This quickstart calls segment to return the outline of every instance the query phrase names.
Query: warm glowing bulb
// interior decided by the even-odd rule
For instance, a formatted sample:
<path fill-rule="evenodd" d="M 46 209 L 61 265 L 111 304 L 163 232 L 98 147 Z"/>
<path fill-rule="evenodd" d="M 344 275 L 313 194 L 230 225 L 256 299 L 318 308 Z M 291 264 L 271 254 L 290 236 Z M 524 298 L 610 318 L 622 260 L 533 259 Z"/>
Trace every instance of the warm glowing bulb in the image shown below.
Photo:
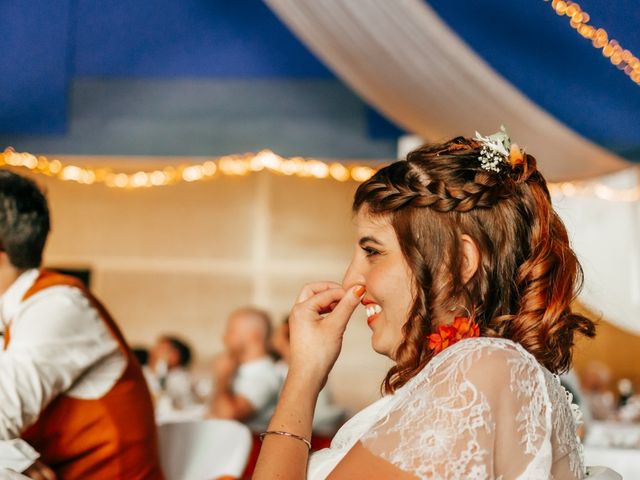
<path fill-rule="evenodd" d="M 313 160 L 309 162 L 308 167 L 309 173 L 316 178 L 322 179 L 328 177 L 329 173 L 329 169 L 328 165 L 323 162 L 317 160 Z"/>
<path fill-rule="evenodd" d="M 149 181 L 149 176 L 146 172 L 140 171 L 134 174 L 131 179 L 131 183 L 132 187 L 142 187 L 147 185 Z"/>
<path fill-rule="evenodd" d="M 157 186 L 165 185 L 167 180 L 167 178 L 164 172 L 157 170 L 153 172 L 152 172 L 150 176 L 150 181 L 152 185 Z"/>
<path fill-rule="evenodd" d="M 258 161 L 264 167 L 273 170 L 278 170 L 282 162 L 282 158 L 277 155 L 273 152 L 269 150 L 263 150 L 256 155 L 252 161 Z"/>
<path fill-rule="evenodd" d="M 349 180 L 350 176 L 349 171 L 346 167 L 339 163 L 335 162 L 330 165 L 329 170 L 330 175 L 335 179 L 343 182 Z"/>
<path fill-rule="evenodd" d="M 113 179 L 113 183 L 116 187 L 121 188 L 126 188 L 129 184 L 129 178 L 127 174 L 123 173 L 118 173 Z"/>
<path fill-rule="evenodd" d="M 375 172 L 372 168 L 364 166 L 356 166 L 351 171 L 351 175 L 353 179 L 359 182 L 363 182 L 367 180 L 372 177 Z"/>
<path fill-rule="evenodd" d="M 566 15 L 573 17 L 577 14 L 579 13 L 579 8 L 576 4 L 572 4 L 568 6 L 566 10 Z"/>
<path fill-rule="evenodd" d="M 60 175 L 61 180 L 79 181 L 82 177 L 83 172 L 81 168 L 73 165 L 65 166 Z"/>
<path fill-rule="evenodd" d="M 281 174 L 288 175 L 292 175 L 298 172 L 298 163 L 292 160 L 284 160 L 281 165 L 279 170 Z"/>
<path fill-rule="evenodd" d="M 219 167 L 221 172 L 226 175 L 229 175 L 233 173 L 234 164 L 234 160 L 232 158 L 228 157 L 223 157 L 219 162 Z"/>
<path fill-rule="evenodd" d="M 559 16 L 560 15 L 564 15 L 567 9 L 567 4 L 566 2 L 561 0 L 556 5 L 555 9 Z"/>
<path fill-rule="evenodd" d="M 190 166 L 185 168 L 182 173 L 182 177 L 185 181 L 190 182 L 198 181 L 204 176 L 204 172 L 202 166 L 197 165 L 195 166 Z"/>
<path fill-rule="evenodd" d="M 81 181 L 83 182 L 81 183 L 87 184 L 87 185 L 95 183 L 96 179 L 96 173 L 90 170 L 85 170 L 83 173 Z"/>
<path fill-rule="evenodd" d="M 212 176 L 216 173 L 217 169 L 217 165 L 212 161 L 207 161 L 202 165 L 203 169 L 204 175 L 208 176 Z"/>
<path fill-rule="evenodd" d="M 29 169 L 34 169 L 38 166 L 38 161 L 36 157 L 32 155 L 26 155 L 23 160 L 23 166 Z"/>
<path fill-rule="evenodd" d="M 250 162 L 250 166 L 251 170 L 256 172 L 261 171 L 265 168 L 265 166 L 260 156 L 255 156 Z"/>

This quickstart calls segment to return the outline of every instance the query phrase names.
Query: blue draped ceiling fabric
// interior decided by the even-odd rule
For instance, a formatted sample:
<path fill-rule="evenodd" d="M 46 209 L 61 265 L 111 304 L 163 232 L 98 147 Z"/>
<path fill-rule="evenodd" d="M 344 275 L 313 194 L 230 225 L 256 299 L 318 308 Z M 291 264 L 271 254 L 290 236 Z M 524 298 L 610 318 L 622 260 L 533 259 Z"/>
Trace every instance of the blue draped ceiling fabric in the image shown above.
<path fill-rule="evenodd" d="M 362 1 L 340 0 L 264 0 L 272 9 L 306 45 L 363 98 L 401 126 L 427 140 L 436 140 L 458 135 L 473 135 L 476 130 L 490 134 L 503 123 L 517 142 L 535 155 L 545 176 L 553 181 L 586 179 L 619 172 L 600 180 L 612 186 L 634 188 L 638 186 L 636 172 L 626 160 L 590 141 L 558 120 L 531 101 L 479 56 L 422 0 L 372 0 Z M 580 300 L 617 326 L 635 334 L 640 334 L 640 209 L 637 202 L 613 202 L 596 198 L 555 198 L 556 207 L 567 224 L 576 250 L 585 269 L 585 286 Z"/>
<path fill-rule="evenodd" d="M 496 131 L 501 124 L 506 125 L 512 137 L 536 156 L 546 177 L 554 181 L 583 179 L 613 172 L 629 167 L 629 163 L 619 156 L 599 146 L 575 132 L 532 102 L 486 63 L 452 30 L 440 18 L 432 8 L 421 0 L 387 1 L 383 0 L 352 1 L 348 0 L 265 0 L 272 9 L 306 45 L 363 98 L 401 126 L 427 140 L 436 140 L 462 134 L 472 136 L 476 129 L 486 134 Z"/>

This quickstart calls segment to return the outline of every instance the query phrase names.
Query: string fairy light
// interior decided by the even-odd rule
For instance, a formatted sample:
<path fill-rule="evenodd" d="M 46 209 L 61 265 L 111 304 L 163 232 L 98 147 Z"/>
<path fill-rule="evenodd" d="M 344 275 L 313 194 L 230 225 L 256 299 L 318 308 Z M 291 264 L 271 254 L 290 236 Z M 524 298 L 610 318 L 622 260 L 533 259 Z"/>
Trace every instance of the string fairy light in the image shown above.
<path fill-rule="evenodd" d="M 561 16 L 565 15 L 570 17 L 570 25 L 583 37 L 592 41 L 594 47 L 602 50 L 602 55 L 609 59 L 611 63 L 630 77 L 633 82 L 640 85 L 640 60 L 632 52 L 627 49 L 623 49 L 619 42 L 614 39 L 609 39 L 608 33 L 602 28 L 597 28 L 588 24 L 590 17 L 588 13 L 582 10 L 581 6 L 577 3 L 569 0 L 565 1 L 561 0 L 552 0 L 551 5 L 557 14 Z"/>
<path fill-rule="evenodd" d="M 210 179 L 217 175 L 242 176 L 265 170 L 282 175 L 322 179 L 332 179 L 342 182 L 353 180 L 360 182 L 367 180 L 375 173 L 375 169 L 367 165 L 341 163 L 336 161 L 328 162 L 300 157 L 284 158 L 268 150 L 247 154 L 223 156 L 196 164 L 170 165 L 159 169 L 132 172 L 116 171 L 111 168 L 66 164 L 57 159 L 50 159 L 44 156 L 36 156 L 27 152 L 20 153 L 8 147 L 0 156 L 0 165 L 25 168 L 33 172 L 62 180 L 88 185 L 103 184 L 110 188 L 134 189 L 166 186 L 184 182 L 191 183 Z"/>
<path fill-rule="evenodd" d="M 620 189 L 614 188 L 599 182 L 579 181 L 581 182 L 572 182 L 550 183 L 548 187 L 551 195 L 555 197 L 577 197 L 596 198 L 607 201 L 627 203 L 640 201 L 640 185 L 632 188 Z"/>
<path fill-rule="evenodd" d="M 362 164 L 347 164 L 335 161 L 329 163 L 318 160 L 300 157 L 284 158 L 268 150 L 264 150 L 255 154 L 229 155 L 205 161 L 199 164 L 170 165 L 163 168 L 149 171 L 121 172 L 105 167 L 82 166 L 67 164 L 59 160 L 31 154 L 15 152 L 12 148 L 8 148 L 0 154 L 0 166 L 7 166 L 25 168 L 32 172 L 56 178 L 62 181 L 79 183 L 87 185 L 101 184 L 118 189 L 138 189 L 172 185 L 183 182 L 192 183 L 210 179 L 216 175 L 245 176 L 255 172 L 268 171 L 282 175 L 321 179 L 332 179 L 342 182 L 351 181 L 362 182 L 368 180 L 376 172 L 377 168 Z M 577 181 L 573 182 L 549 183 L 548 187 L 552 196 L 569 197 L 590 197 L 615 202 L 633 202 L 640 201 L 640 186 L 626 189 L 616 189 L 596 181 Z"/>

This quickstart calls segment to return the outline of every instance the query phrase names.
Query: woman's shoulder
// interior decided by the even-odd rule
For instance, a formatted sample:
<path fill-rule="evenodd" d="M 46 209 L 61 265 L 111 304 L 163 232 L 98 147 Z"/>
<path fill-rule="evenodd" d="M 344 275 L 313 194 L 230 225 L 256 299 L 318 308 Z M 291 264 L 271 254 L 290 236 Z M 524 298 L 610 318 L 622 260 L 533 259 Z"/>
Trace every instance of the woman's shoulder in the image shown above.
<path fill-rule="evenodd" d="M 528 352 L 520 345 L 508 339 L 491 337 L 479 337 L 475 338 L 464 339 L 447 348 L 434 357 L 416 377 L 410 383 L 415 388 L 422 385 L 428 384 L 432 385 L 441 381 L 454 382 L 464 381 L 499 390 L 501 386 L 505 387 L 524 378 L 529 382 L 538 383 L 545 383 L 544 367 Z"/>
<path fill-rule="evenodd" d="M 531 364 L 537 366 L 542 367 L 531 353 L 519 344 L 509 339 L 498 337 L 475 337 L 461 340 L 443 351 L 434 357 L 430 363 L 435 368 L 441 367 L 451 363 L 464 363 L 470 366 L 482 364 L 484 367 L 488 364 L 492 364 L 496 365 L 501 363 L 512 364 Z"/>

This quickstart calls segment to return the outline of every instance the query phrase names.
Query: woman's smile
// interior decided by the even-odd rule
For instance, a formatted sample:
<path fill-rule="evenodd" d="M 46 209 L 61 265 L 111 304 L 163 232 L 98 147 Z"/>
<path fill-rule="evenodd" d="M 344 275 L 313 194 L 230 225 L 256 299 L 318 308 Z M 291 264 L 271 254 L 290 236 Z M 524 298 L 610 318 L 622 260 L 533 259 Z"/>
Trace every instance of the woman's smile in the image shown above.
<path fill-rule="evenodd" d="M 367 322 L 370 327 L 378 317 L 382 311 L 382 307 L 374 302 L 364 299 L 361 303 L 365 306 L 365 310 L 367 317 Z"/>

